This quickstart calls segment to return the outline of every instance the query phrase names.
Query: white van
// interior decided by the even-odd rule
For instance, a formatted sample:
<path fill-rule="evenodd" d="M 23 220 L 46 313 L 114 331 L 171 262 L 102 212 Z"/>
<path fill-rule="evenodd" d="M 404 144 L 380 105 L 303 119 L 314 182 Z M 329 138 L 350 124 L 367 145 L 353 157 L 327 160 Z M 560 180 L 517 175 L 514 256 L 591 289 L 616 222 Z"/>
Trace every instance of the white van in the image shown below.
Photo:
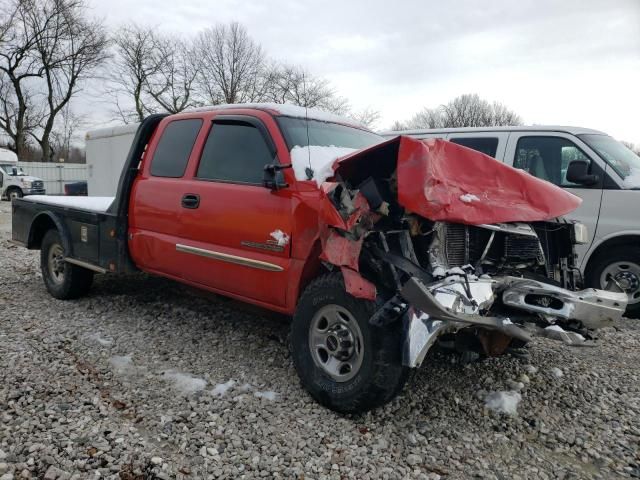
<path fill-rule="evenodd" d="M 35 177 L 26 175 L 18 165 L 18 159 L 15 153 L 5 149 L 0 149 L 0 199 L 5 199 L 10 200 L 14 198 L 21 198 L 27 195 L 45 195 L 44 183 L 42 179 Z"/>
<path fill-rule="evenodd" d="M 590 243 L 577 246 L 578 259 L 585 285 L 596 288 L 627 292 L 629 299 L 627 314 L 638 318 L 640 311 L 640 157 L 611 137 L 602 132 L 585 128 L 552 126 L 534 126 L 530 127 L 491 127 L 426 130 L 412 130 L 385 132 L 381 135 L 389 138 L 399 135 L 406 135 L 421 139 L 440 138 L 480 151 L 498 160 L 562 187 L 582 198 L 583 202 L 577 210 L 566 217 L 587 224 L 590 237 Z"/>

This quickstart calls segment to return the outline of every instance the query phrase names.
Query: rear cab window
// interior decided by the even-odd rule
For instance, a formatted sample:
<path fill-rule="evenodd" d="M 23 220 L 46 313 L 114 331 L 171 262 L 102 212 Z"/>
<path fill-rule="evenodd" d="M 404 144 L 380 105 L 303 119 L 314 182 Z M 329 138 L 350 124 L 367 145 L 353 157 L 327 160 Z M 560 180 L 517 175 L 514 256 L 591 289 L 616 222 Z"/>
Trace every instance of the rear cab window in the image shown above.
<path fill-rule="evenodd" d="M 184 175 L 191 152 L 203 123 L 203 119 L 185 119 L 183 120 L 174 120 L 167 124 L 157 145 L 151 162 L 150 173 L 152 176 L 159 177 L 180 178 Z"/>

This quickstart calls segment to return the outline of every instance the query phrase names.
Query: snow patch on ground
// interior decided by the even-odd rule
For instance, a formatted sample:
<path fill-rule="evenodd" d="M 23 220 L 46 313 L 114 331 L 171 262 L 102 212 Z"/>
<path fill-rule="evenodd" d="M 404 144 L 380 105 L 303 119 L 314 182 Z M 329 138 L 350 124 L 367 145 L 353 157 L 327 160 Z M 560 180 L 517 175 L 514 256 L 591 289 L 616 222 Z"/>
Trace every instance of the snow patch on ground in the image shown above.
<path fill-rule="evenodd" d="M 554 367 L 550 369 L 550 373 L 556 378 L 560 378 L 563 377 L 564 374 L 562 370 L 556 367 Z"/>
<path fill-rule="evenodd" d="M 262 398 L 272 401 L 274 401 L 277 399 L 278 393 L 273 391 L 266 391 L 262 392 L 257 390 L 254 394 L 255 397 Z"/>
<path fill-rule="evenodd" d="M 225 395 L 236 383 L 236 381 L 231 379 L 231 380 L 221 384 L 216 384 L 214 388 L 210 391 L 212 395 L 221 397 Z"/>
<path fill-rule="evenodd" d="M 356 151 L 357 149 L 331 146 L 322 146 L 313 145 L 309 146 L 294 146 L 291 152 L 291 159 L 296 179 L 301 181 L 308 180 L 307 169 L 310 167 L 313 172 L 312 178 L 319 186 L 334 173 L 332 167 L 335 160 L 346 155 Z"/>
<path fill-rule="evenodd" d="M 501 391 L 499 392 L 490 392 L 485 399 L 485 406 L 494 411 L 511 415 L 517 415 L 517 408 L 522 398 L 521 393 L 514 391 Z"/>
<path fill-rule="evenodd" d="M 640 169 L 636 168 L 632 168 L 630 174 L 626 176 L 623 182 L 624 189 L 625 188 L 631 189 L 636 188 L 640 188 Z"/>
<path fill-rule="evenodd" d="M 95 334 L 90 335 L 86 338 L 97 343 L 103 346 L 109 346 L 113 344 L 113 340 L 105 338 L 102 337 L 99 333 L 95 333 Z"/>
<path fill-rule="evenodd" d="M 462 202 L 466 203 L 479 202 L 480 200 L 476 195 L 472 194 L 464 194 L 459 197 Z"/>
<path fill-rule="evenodd" d="M 129 371 L 134 368 L 131 354 L 126 356 L 114 356 L 109 359 L 109 362 L 116 372 L 121 373 L 125 373 Z"/>
<path fill-rule="evenodd" d="M 272 232 L 271 232 L 270 236 L 275 240 L 276 240 L 278 246 L 286 246 L 289 242 L 290 238 L 289 235 L 282 231 L 278 229 Z"/>
<path fill-rule="evenodd" d="M 164 374 L 165 378 L 173 383 L 174 389 L 186 395 L 192 394 L 202 390 L 206 387 L 207 382 L 203 379 L 192 376 L 193 375 L 172 371 L 166 371 Z"/>

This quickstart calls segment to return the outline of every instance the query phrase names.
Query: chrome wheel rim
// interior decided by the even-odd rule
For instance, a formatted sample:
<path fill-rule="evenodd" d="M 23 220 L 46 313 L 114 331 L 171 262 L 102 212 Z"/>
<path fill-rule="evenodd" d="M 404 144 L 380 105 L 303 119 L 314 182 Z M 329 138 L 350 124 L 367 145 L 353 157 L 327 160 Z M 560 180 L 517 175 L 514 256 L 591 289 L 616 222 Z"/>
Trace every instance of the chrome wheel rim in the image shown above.
<path fill-rule="evenodd" d="M 20 197 L 18 193 L 19 192 L 14 191 L 10 192 L 9 197 L 10 200 L 20 198 Z"/>
<path fill-rule="evenodd" d="M 612 263 L 605 268 L 602 273 L 600 279 L 601 288 L 612 291 L 627 293 L 629 299 L 627 303 L 632 304 L 640 303 L 640 265 L 632 262 L 624 261 Z"/>
<path fill-rule="evenodd" d="M 65 269 L 66 265 L 64 259 L 64 251 L 61 245 L 57 244 L 53 244 L 49 250 L 48 257 L 48 268 L 50 275 L 51 280 L 56 284 L 60 284 L 64 282 L 64 277 Z"/>
<path fill-rule="evenodd" d="M 322 307 L 313 317 L 309 332 L 309 346 L 314 363 L 324 373 L 337 382 L 345 382 L 353 378 L 361 368 L 364 354 L 364 344 L 361 330 L 356 320 L 350 312 L 341 306 L 332 304 Z"/>

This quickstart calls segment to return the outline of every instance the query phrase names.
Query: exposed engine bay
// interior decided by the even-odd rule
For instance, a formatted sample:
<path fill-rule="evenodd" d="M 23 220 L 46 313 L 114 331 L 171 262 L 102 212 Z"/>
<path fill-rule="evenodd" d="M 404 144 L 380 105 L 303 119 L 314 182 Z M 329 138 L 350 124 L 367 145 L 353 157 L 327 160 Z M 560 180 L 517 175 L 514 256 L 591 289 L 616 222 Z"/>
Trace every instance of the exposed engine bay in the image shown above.
<path fill-rule="evenodd" d="M 575 264 L 574 245 L 588 240 L 584 225 L 561 219 L 558 209 L 573 210 L 579 203 L 572 195 L 550 184 L 541 185 L 547 198 L 539 201 L 528 177 L 479 153 L 437 140 L 430 144 L 400 137 L 394 145 L 391 141 L 334 163 L 336 181 L 322 183 L 321 229 L 322 259 L 328 268 L 340 267 L 347 291 L 357 297 L 375 301 L 380 306 L 369 322 L 375 325 L 403 322 L 404 342 L 402 363 L 413 368 L 419 366 L 430 348 L 440 339 L 460 350 L 466 350 L 489 356 L 501 354 L 511 347 L 526 344 L 534 335 L 547 327 L 558 326 L 580 338 L 589 337 L 589 330 L 612 324 L 621 318 L 626 307 L 627 295 L 591 289 L 575 291 L 582 283 L 579 270 Z M 437 168 L 438 148 L 454 149 L 447 158 L 467 156 L 494 169 L 508 168 L 518 181 L 513 189 L 478 185 L 474 192 L 468 185 L 446 185 L 447 180 Z M 414 173 L 410 182 L 423 183 L 422 198 L 408 200 L 401 194 L 408 177 L 403 163 L 413 163 Z M 488 210 L 482 200 L 491 196 L 504 193 L 504 204 Z M 396 164 L 379 160 L 390 155 L 377 156 L 377 150 L 394 149 Z M 373 168 L 361 169 L 366 160 L 374 162 Z M 525 217 L 525 221 L 514 221 L 512 215 Z M 402 147 L 415 150 L 403 154 Z"/>

